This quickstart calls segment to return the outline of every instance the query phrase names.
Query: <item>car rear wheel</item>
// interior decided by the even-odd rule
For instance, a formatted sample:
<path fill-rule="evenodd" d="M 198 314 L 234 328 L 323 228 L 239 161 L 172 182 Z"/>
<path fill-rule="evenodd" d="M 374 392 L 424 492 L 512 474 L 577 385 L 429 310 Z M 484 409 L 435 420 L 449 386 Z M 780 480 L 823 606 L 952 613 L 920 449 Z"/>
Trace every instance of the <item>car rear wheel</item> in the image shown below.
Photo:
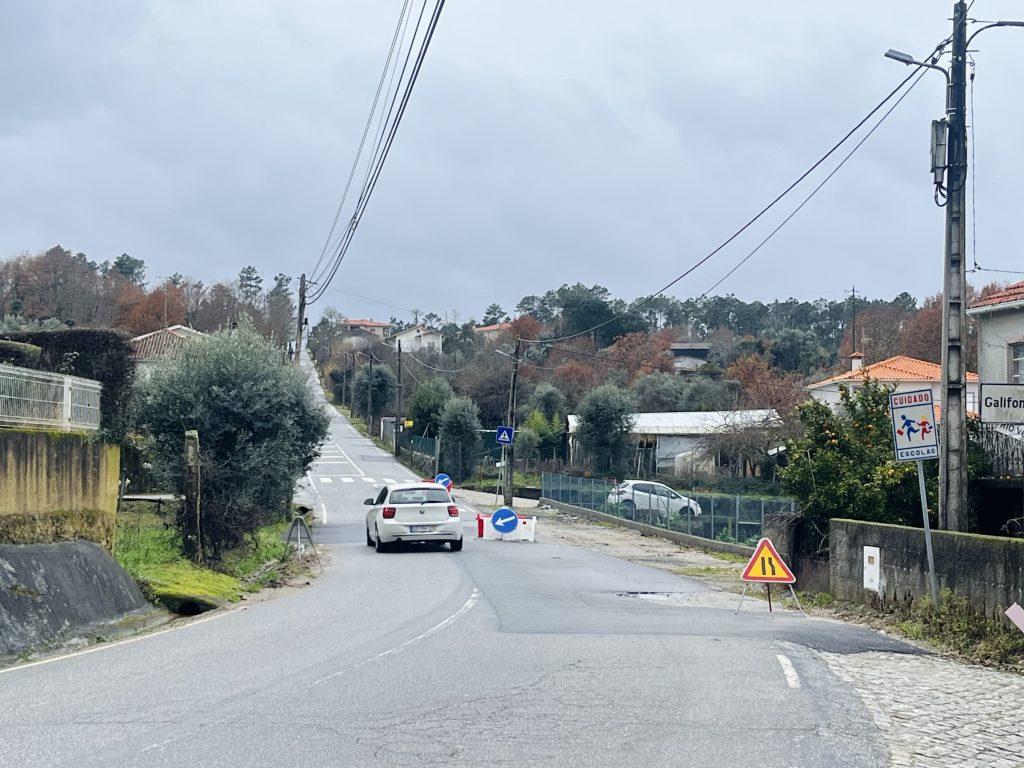
<path fill-rule="evenodd" d="M 375 548 L 378 553 L 383 553 L 388 551 L 388 545 L 384 543 L 380 537 L 379 531 L 375 529 Z"/>
<path fill-rule="evenodd" d="M 366 546 L 373 547 L 375 544 L 374 540 L 370 533 L 368 527 L 366 530 Z"/>
<path fill-rule="evenodd" d="M 452 552 L 460 552 L 463 548 L 463 539 L 459 538 L 450 542 L 450 547 Z"/>

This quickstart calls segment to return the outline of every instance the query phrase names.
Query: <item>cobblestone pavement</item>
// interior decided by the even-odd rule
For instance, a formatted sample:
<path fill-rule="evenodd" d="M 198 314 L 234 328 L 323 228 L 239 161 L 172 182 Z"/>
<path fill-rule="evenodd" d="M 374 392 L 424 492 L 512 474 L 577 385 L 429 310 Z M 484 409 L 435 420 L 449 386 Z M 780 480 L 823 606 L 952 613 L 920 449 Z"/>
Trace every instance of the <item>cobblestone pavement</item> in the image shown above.
<path fill-rule="evenodd" d="M 936 657 L 878 653 L 844 655 L 821 653 L 831 670 L 855 689 L 872 715 L 891 751 L 891 768 L 1022 768 L 1024 764 L 1024 679 L 1018 675 L 967 665 Z"/>

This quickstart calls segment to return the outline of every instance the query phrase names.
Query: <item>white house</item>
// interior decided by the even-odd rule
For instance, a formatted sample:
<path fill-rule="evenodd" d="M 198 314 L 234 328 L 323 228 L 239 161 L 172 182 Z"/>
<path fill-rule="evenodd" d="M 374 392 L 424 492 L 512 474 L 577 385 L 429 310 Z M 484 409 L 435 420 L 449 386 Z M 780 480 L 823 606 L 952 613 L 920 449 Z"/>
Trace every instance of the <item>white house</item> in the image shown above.
<path fill-rule="evenodd" d="M 684 474 L 696 471 L 712 472 L 717 458 L 706 453 L 706 443 L 709 437 L 760 427 L 781 425 L 781 419 L 774 409 L 756 409 L 750 410 L 688 412 L 632 413 L 633 424 L 629 439 L 637 444 L 637 461 L 643 468 L 665 473 Z M 583 451 L 575 435 L 579 425 L 579 417 L 571 414 L 568 419 L 570 462 L 577 464 Z"/>
<path fill-rule="evenodd" d="M 976 317 L 978 324 L 979 352 L 979 372 L 982 382 L 990 383 L 1024 384 L 1024 280 L 975 302 L 967 311 L 968 315 Z"/>
<path fill-rule="evenodd" d="M 397 348 L 399 340 L 404 351 L 414 352 L 427 350 L 442 351 L 442 336 L 439 331 L 421 325 L 417 325 L 394 334 L 387 339 L 387 343 Z"/>
<path fill-rule="evenodd" d="M 862 356 L 859 352 L 851 355 L 853 365 L 852 370 L 809 385 L 805 388 L 813 398 L 834 407 L 840 404 L 840 385 L 844 384 L 854 390 L 867 378 L 894 388 L 897 393 L 930 388 L 934 402 L 941 405 L 941 367 L 936 364 L 906 356 L 897 356 L 866 366 L 861 366 Z M 979 381 L 978 373 L 966 372 L 966 409 L 976 413 L 978 409 Z"/>

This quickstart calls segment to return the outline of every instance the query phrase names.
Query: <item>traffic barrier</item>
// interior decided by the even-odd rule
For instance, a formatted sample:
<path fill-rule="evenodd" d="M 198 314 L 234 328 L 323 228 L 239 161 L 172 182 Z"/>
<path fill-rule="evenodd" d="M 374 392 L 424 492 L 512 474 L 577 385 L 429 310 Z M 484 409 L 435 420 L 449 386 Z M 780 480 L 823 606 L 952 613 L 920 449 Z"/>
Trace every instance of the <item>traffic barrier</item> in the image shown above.
<path fill-rule="evenodd" d="M 537 518 L 517 515 L 518 521 L 513 530 L 505 532 L 499 531 L 492 522 L 493 514 L 478 514 L 476 518 L 478 538 L 489 540 L 520 541 L 536 542 L 536 524 Z"/>

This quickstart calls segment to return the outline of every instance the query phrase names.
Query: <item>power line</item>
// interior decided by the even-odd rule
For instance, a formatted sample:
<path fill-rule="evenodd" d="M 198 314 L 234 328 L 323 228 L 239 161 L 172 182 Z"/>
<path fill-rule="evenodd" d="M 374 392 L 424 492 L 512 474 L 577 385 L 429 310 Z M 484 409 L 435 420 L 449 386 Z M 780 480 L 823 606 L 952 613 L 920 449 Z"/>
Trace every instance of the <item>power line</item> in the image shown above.
<path fill-rule="evenodd" d="M 404 0 L 400 15 L 398 19 L 386 60 L 363 132 L 361 140 L 350 170 L 343 193 L 319 258 L 311 273 L 315 282 L 318 270 L 327 254 L 333 236 L 349 193 L 365 144 L 373 117 L 376 112 L 385 79 L 391 65 L 399 35 L 399 31 L 403 29 L 403 19 L 405 19 L 410 0 Z"/>
<path fill-rule="evenodd" d="M 390 121 L 390 127 L 375 164 L 371 164 L 372 170 L 364 185 L 348 228 L 338 247 L 332 263 L 328 269 L 326 277 L 319 279 L 317 288 L 308 303 L 316 302 L 324 293 L 336 274 L 347 253 L 359 222 L 377 185 L 384 165 L 391 150 L 399 126 L 418 78 L 446 0 L 437 0 L 430 18 L 411 71 L 405 85 L 398 107 Z M 410 52 L 415 43 L 414 39 L 410 46 Z"/>
<path fill-rule="evenodd" d="M 922 68 L 917 78 L 897 100 L 839 163 L 800 203 L 796 208 L 753 249 L 730 270 L 699 297 L 698 301 L 707 296 L 740 268 L 777 234 L 833 177 L 872 135 L 899 105 L 920 81 L 926 72 Z"/>
<path fill-rule="evenodd" d="M 712 258 L 740 236 L 816 170 L 844 144 L 898 93 L 902 90 L 911 79 L 925 68 L 919 64 L 910 74 L 821 157 L 783 191 L 742 226 L 710 252 L 664 286 L 633 306 L 622 312 L 585 330 L 552 339 L 523 339 L 525 343 L 539 344 L 548 341 L 564 341 L 583 336 L 622 318 L 651 302 L 657 296 L 668 290 Z M 930 56 L 934 56 L 945 47 L 949 40 L 948 38 L 935 47 Z"/>

